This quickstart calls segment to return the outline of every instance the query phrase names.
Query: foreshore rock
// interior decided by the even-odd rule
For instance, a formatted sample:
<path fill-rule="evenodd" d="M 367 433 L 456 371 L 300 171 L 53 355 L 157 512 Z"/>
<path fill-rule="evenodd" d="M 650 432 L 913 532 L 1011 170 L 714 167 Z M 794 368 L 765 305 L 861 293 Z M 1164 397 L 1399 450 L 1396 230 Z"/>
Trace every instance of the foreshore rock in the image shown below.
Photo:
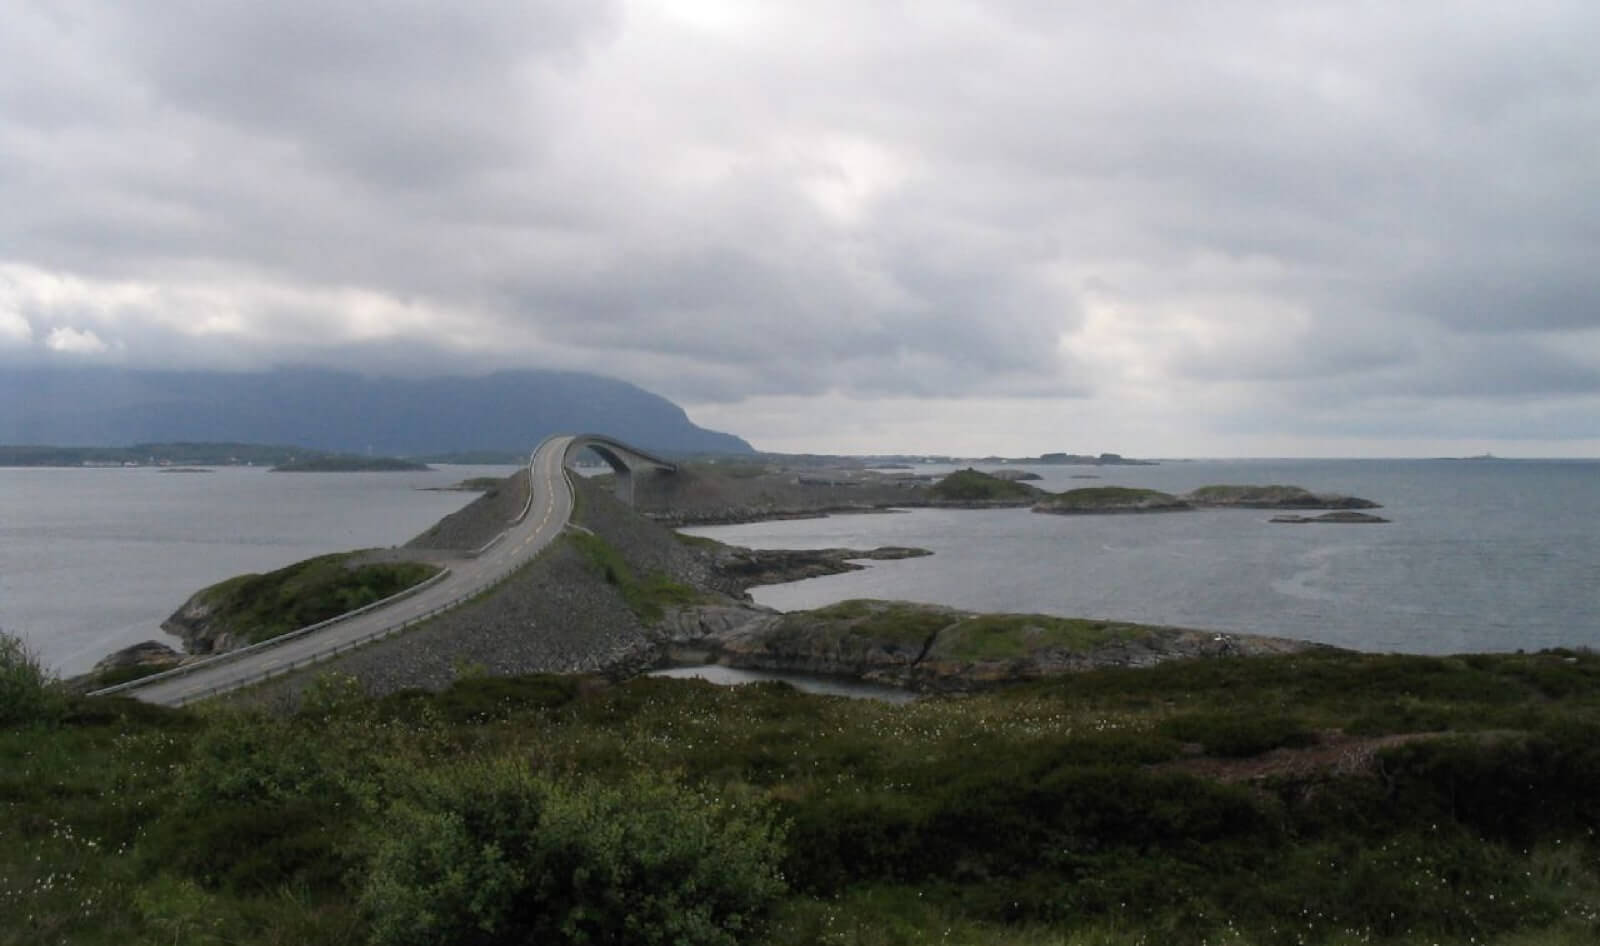
<path fill-rule="evenodd" d="M 1145 667 L 1168 660 L 1264 655 L 1331 649 L 1324 645 L 1282 638 L 1036 615 L 976 614 L 938 606 L 901 602 L 856 600 L 816 610 L 782 614 L 751 606 L 688 607 L 661 624 L 659 643 L 671 662 L 717 663 L 738 668 L 840 677 L 927 692 L 965 692 L 1060 674 L 1111 667 Z"/>
<path fill-rule="evenodd" d="M 185 655 L 166 645 L 154 640 L 147 640 L 119 650 L 98 661 L 89 674 L 95 676 L 129 667 L 149 668 L 154 672 L 175 667 L 184 661 Z"/>
<path fill-rule="evenodd" d="M 844 548 L 760 550 L 734 546 L 716 547 L 713 565 L 720 574 L 729 579 L 742 591 L 754 586 L 782 583 L 858 570 L 866 567 L 856 563 L 860 560 L 894 560 L 932 555 L 930 551 L 918 548 L 887 546 L 866 550 Z"/>
<path fill-rule="evenodd" d="M 184 649 L 189 655 L 208 655 L 224 653 L 236 649 L 244 644 L 231 633 L 214 625 L 215 604 L 208 588 L 195 593 L 176 611 L 160 624 L 162 630 L 179 637 L 183 641 Z"/>

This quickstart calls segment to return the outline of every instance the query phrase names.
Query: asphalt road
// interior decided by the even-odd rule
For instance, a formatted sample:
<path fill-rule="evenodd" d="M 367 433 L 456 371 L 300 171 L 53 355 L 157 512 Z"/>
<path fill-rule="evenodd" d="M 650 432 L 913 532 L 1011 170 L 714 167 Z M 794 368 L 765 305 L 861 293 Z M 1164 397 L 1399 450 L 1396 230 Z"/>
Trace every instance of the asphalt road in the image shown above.
<path fill-rule="evenodd" d="M 527 515 L 482 556 L 451 563 L 449 575 L 415 594 L 384 607 L 336 622 L 313 632 L 252 651 L 227 654 L 175 676 L 159 679 L 121 692 L 151 703 L 175 705 L 242 686 L 267 674 L 292 668 L 477 594 L 529 560 L 560 535 L 572 511 L 573 498 L 564 470 L 566 454 L 576 437 L 559 435 L 541 443 L 530 459 L 530 487 L 533 497 Z"/>

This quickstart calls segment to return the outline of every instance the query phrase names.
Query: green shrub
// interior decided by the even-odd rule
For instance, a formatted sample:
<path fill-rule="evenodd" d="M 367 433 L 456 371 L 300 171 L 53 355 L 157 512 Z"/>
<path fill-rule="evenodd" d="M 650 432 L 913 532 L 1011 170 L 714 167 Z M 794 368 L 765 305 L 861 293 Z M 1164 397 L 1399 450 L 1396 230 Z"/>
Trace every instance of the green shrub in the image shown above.
<path fill-rule="evenodd" d="M 0 725 L 24 724 L 52 719 L 59 713 L 63 704 L 62 697 L 51 674 L 45 669 L 34 652 L 18 637 L 0 630 Z"/>
<path fill-rule="evenodd" d="M 1304 747 L 1316 742 L 1315 734 L 1294 718 L 1269 712 L 1234 712 L 1218 711 L 1189 713 L 1171 717 L 1161 724 L 1160 731 L 1165 735 L 1183 742 L 1199 743 L 1209 755 L 1238 758 L 1254 756 L 1281 747 Z"/>
<path fill-rule="evenodd" d="M 156 820 L 138 844 L 140 862 L 149 872 L 168 870 L 192 880 L 207 888 L 240 893 L 278 889 L 289 885 L 337 890 L 353 864 L 346 852 L 341 812 L 321 800 L 299 800 L 287 803 L 229 803 Z"/>
<path fill-rule="evenodd" d="M 630 609 L 646 624 L 654 623 L 662 618 L 666 608 L 690 604 L 701 599 L 701 595 L 696 589 L 676 581 L 661 573 L 653 573 L 642 580 L 638 579 L 624 556 L 597 534 L 575 533 L 568 538 L 589 561 L 595 572 L 609 584 L 616 587 Z"/>
<path fill-rule="evenodd" d="M 457 680 L 447 689 L 437 694 L 428 694 L 424 698 L 442 720 L 452 723 L 477 723 L 506 718 L 522 711 L 554 708 L 567 704 L 576 696 L 579 680 L 571 675 L 534 674 L 511 677 L 469 676 Z M 415 697 L 402 693 L 385 697 L 385 705 L 398 706 Z"/>
<path fill-rule="evenodd" d="M 534 774 L 523 764 L 475 766 L 420 781 L 416 799 L 396 806 L 374 832 L 374 854 L 361 901 L 371 918 L 373 941 L 382 945 L 523 942 L 651 944 L 731 946 L 759 926 L 785 889 L 777 869 L 782 838 L 765 807 L 712 799 L 655 777 L 636 776 L 617 785 L 588 781 L 565 785 Z"/>

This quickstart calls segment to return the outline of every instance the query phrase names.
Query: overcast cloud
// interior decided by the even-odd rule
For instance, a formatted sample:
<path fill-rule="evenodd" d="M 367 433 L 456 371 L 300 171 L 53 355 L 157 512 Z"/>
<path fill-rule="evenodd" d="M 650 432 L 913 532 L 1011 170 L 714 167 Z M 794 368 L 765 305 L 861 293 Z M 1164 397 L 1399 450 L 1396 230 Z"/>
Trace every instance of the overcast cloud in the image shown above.
<path fill-rule="evenodd" d="M 771 449 L 1022 453 L 1058 449 L 1153 455 L 1600 454 L 1600 6 L 1590 0 L 1396 3 L 924 1 L 567 0 L 359 3 L 352 0 L 7 0 L 0 50 L 0 365 L 44 360 L 244 369 L 299 362 L 405 375 L 535 366 L 606 372 L 675 398 L 697 419 Z"/>

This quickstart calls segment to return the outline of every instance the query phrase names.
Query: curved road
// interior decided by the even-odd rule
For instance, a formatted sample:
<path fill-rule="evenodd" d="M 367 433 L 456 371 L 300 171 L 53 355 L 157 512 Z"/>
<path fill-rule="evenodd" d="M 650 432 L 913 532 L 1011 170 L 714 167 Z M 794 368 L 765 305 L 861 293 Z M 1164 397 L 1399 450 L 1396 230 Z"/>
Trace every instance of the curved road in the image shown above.
<path fill-rule="evenodd" d="M 148 702 L 175 705 L 242 686 L 265 675 L 311 661 L 477 594 L 531 559 L 561 533 L 572 511 L 572 490 L 565 476 L 565 460 L 572 447 L 594 439 L 582 436 L 557 436 L 546 439 L 532 454 L 529 465 L 532 500 L 526 516 L 481 556 L 451 563 L 449 574 L 418 592 L 382 608 L 353 616 L 306 634 L 245 652 L 234 652 L 118 691 Z"/>

